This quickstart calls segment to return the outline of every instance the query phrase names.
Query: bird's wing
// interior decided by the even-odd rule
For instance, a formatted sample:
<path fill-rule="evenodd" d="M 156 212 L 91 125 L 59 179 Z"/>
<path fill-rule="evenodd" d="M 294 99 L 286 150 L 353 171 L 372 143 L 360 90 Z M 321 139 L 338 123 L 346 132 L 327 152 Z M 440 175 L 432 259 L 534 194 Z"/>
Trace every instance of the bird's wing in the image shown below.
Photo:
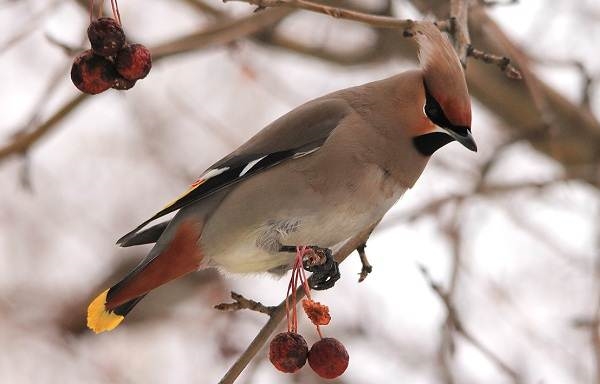
<path fill-rule="evenodd" d="M 154 215 L 118 240 L 117 244 L 125 244 L 148 224 L 156 219 L 203 199 L 220 190 L 288 160 L 304 156 L 317 151 L 344 117 L 351 113 L 352 109 L 344 100 L 334 98 L 312 100 L 278 119 L 266 127 L 236 150 L 207 169 L 199 179 L 191 185 L 189 189 Z"/>

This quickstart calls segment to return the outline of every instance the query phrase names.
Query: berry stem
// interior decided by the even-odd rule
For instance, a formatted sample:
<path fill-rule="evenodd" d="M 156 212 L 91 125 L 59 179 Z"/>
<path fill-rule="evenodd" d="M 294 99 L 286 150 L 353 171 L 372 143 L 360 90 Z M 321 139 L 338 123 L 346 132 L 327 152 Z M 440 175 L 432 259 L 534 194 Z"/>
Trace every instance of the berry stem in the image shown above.
<path fill-rule="evenodd" d="M 311 293 L 311 289 L 308 284 L 306 274 L 303 267 L 303 259 L 310 247 L 305 246 L 296 246 L 296 255 L 292 267 L 292 273 L 286 295 L 285 303 L 287 324 L 288 332 L 297 333 L 298 327 L 297 302 L 297 289 L 302 286 L 308 299 L 312 301 Z M 319 325 L 316 325 L 317 332 L 320 338 L 323 339 L 322 333 Z"/>
<path fill-rule="evenodd" d="M 90 0 L 89 14 L 90 20 L 90 24 L 91 24 L 93 20 L 93 16 L 94 6 L 95 0 Z"/>
<path fill-rule="evenodd" d="M 119 8 L 117 0 L 111 0 L 111 6 L 113 14 L 114 19 L 120 24 L 118 25 L 122 25 L 121 20 Z"/>

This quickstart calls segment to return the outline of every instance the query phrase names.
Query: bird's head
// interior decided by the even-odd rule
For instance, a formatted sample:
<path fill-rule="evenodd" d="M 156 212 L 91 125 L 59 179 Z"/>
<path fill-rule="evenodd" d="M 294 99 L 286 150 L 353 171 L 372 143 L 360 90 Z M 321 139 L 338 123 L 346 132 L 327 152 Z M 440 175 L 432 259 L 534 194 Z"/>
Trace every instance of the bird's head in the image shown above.
<path fill-rule="evenodd" d="M 451 141 L 456 140 L 471 151 L 477 151 L 477 146 L 471 134 L 471 105 L 463 70 L 458 57 L 447 38 L 443 35 L 433 23 L 425 22 L 419 22 L 415 28 L 415 38 L 419 46 L 419 58 L 423 78 L 424 102 L 422 108 L 428 123 L 413 139 L 415 146 L 423 155 L 429 156 L 438 149 Z"/>

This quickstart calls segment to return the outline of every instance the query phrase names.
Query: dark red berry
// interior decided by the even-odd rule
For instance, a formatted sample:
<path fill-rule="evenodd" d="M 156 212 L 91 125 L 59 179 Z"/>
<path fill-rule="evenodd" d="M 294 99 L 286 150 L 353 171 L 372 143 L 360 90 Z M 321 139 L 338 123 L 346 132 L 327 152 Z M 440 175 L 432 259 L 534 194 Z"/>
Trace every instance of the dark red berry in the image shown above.
<path fill-rule="evenodd" d="M 269 358 L 273 365 L 279 370 L 286 373 L 292 373 L 297 371 L 305 365 L 308 352 L 308 347 L 306 342 L 302 336 L 296 333 L 290 332 L 285 332 L 277 334 L 270 343 L 269 354 Z"/>
<path fill-rule="evenodd" d="M 130 89 L 135 85 L 136 81 L 137 80 L 129 80 L 117 75 L 117 76 L 114 81 L 112 87 L 113 89 L 122 90 L 126 90 Z"/>
<path fill-rule="evenodd" d="M 311 368 L 322 378 L 331 379 L 338 377 L 344 373 L 349 363 L 349 356 L 343 344 L 334 338 L 323 338 L 312 346 L 308 355 L 308 361 Z"/>
<path fill-rule="evenodd" d="M 102 56 L 113 56 L 125 45 L 125 35 L 121 27 L 117 21 L 111 18 L 106 17 L 97 19 L 90 24 L 87 31 L 92 48 L 95 53 Z"/>
<path fill-rule="evenodd" d="M 95 55 L 92 50 L 87 50 L 78 55 L 74 60 L 71 70 L 71 79 L 75 86 L 84 93 L 93 94 L 98 94 L 112 87 L 117 74 L 112 63 L 103 57 Z"/>
<path fill-rule="evenodd" d="M 127 45 L 120 50 L 116 58 L 116 67 L 118 72 L 125 78 L 131 80 L 138 80 L 147 76 L 152 66 L 152 61 L 150 52 L 143 44 L 130 44 L 132 45 Z"/>

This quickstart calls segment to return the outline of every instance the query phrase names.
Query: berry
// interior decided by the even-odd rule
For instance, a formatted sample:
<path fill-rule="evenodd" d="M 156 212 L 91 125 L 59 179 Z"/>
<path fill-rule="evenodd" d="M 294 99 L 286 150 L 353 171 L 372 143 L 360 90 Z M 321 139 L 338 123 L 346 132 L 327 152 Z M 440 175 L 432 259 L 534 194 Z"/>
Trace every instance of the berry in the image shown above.
<path fill-rule="evenodd" d="M 130 44 L 132 45 L 127 45 L 120 50 L 116 58 L 116 67 L 118 72 L 125 78 L 131 80 L 138 80 L 147 76 L 152 66 L 152 61 L 150 52 L 143 44 Z"/>
<path fill-rule="evenodd" d="M 312 346 L 308 355 L 308 361 L 311 368 L 322 378 L 331 379 L 338 377 L 343 374 L 347 367 L 349 362 L 349 356 L 343 344 L 334 338 L 323 338 Z"/>
<path fill-rule="evenodd" d="M 114 89 L 121 90 L 126 90 L 130 89 L 135 85 L 136 81 L 137 80 L 129 80 L 117 75 L 112 85 L 113 90 Z"/>
<path fill-rule="evenodd" d="M 111 18 L 106 17 L 104 18 L 100 18 L 92 22 L 89 26 L 87 32 L 93 50 L 96 54 L 107 57 L 114 55 L 122 48 L 125 43 L 125 35 L 121 27 L 118 22 Z"/>
<path fill-rule="evenodd" d="M 84 93 L 93 94 L 98 94 L 110 88 L 113 84 L 117 74 L 112 63 L 103 57 L 95 55 L 92 50 L 87 50 L 78 55 L 74 60 L 71 70 L 71 79 L 75 86 Z"/>
<path fill-rule="evenodd" d="M 296 333 L 290 332 L 285 332 L 277 334 L 270 343 L 269 354 L 269 358 L 272 364 L 279 370 L 286 373 L 294 373 L 304 366 L 306 362 L 308 351 L 308 347 L 306 342 L 302 336 Z"/>
<path fill-rule="evenodd" d="M 328 306 L 321 304 L 310 299 L 304 299 L 302 302 L 304 311 L 315 326 L 324 325 L 328 325 L 331 319 Z"/>

